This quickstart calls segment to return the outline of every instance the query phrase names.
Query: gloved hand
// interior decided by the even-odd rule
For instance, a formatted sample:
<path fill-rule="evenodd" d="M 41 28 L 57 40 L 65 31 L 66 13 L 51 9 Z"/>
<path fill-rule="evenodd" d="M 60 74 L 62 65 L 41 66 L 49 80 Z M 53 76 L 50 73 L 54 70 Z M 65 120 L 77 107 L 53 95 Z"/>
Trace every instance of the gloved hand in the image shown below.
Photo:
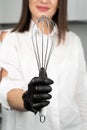
<path fill-rule="evenodd" d="M 47 101 L 52 97 L 49 93 L 53 90 L 52 89 L 50 85 L 53 84 L 53 81 L 50 79 L 46 77 L 44 78 L 38 77 L 36 77 L 32 79 L 28 85 L 28 90 L 24 93 L 22 97 L 24 102 L 24 108 L 28 110 L 29 111 L 31 111 L 35 113 L 35 114 L 39 111 L 44 107 L 48 105 L 50 102 L 51 101 Z"/>

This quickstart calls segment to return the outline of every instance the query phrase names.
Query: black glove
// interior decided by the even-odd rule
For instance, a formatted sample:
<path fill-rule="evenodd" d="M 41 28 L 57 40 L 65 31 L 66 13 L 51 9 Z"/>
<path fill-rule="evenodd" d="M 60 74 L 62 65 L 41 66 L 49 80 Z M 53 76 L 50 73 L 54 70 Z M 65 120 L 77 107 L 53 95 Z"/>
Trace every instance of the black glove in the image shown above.
<path fill-rule="evenodd" d="M 44 107 L 48 105 L 50 102 L 51 101 L 48 101 L 52 96 L 48 93 L 52 91 L 52 89 L 50 85 L 51 84 L 54 82 L 50 79 L 46 77 L 42 78 L 41 76 L 38 77 L 34 77 L 30 82 L 28 85 L 28 90 L 24 93 L 22 97 L 24 102 L 24 108 L 28 110 L 29 111 L 31 111 L 35 113 L 35 114 L 39 111 Z"/>

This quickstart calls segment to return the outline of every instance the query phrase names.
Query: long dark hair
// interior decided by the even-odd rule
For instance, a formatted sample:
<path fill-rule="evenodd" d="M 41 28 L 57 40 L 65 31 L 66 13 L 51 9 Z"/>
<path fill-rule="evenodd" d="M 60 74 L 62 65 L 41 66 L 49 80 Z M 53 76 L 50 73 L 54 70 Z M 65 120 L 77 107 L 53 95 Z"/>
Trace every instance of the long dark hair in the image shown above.
<path fill-rule="evenodd" d="M 56 24 L 58 28 L 58 34 L 59 40 L 60 42 L 63 38 L 64 41 L 65 37 L 65 34 L 68 29 L 67 28 L 67 0 L 59 0 L 58 7 L 58 8 L 54 16 L 53 15 L 53 20 Z M 21 17 L 18 23 L 14 29 L 11 31 L 14 32 L 14 31 L 23 32 L 29 30 L 31 19 L 31 14 L 29 8 L 29 0 L 23 0 L 22 3 L 22 10 Z"/>

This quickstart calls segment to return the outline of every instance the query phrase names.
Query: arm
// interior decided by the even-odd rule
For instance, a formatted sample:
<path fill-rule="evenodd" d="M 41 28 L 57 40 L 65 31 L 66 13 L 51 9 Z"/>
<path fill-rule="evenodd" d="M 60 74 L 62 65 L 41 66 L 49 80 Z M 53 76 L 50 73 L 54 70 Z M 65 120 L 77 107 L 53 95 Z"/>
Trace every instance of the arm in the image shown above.
<path fill-rule="evenodd" d="M 76 93 L 76 99 L 78 106 L 79 110 L 82 123 L 82 130 L 87 130 L 87 72 L 86 63 L 84 55 L 84 51 L 81 45 L 81 44 L 78 45 L 80 46 L 79 53 L 79 66 L 78 71 L 79 69 L 78 74 L 77 86 Z"/>
<path fill-rule="evenodd" d="M 0 52 L 0 63 L 1 63 L 0 65 L 2 69 L 1 68 L 0 77 L 1 82 L 0 85 L 0 102 L 4 108 L 8 109 L 12 108 L 13 109 L 25 111 L 25 109 L 23 107 L 22 101 L 21 96 L 24 91 L 24 86 L 26 86 L 26 84 L 24 80 L 22 78 L 21 73 L 20 75 L 19 70 L 20 68 L 18 63 L 19 63 L 17 52 L 15 49 L 15 44 L 14 44 L 16 41 L 14 37 L 14 36 L 10 36 L 13 34 L 8 34 L 7 36 L 6 32 L 4 33 L 3 34 L 1 38 L 3 39 L 1 39 L 2 41 L 5 36 L 7 38 L 4 40 L 2 45 L 0 49 L 1 49 Z M 11 51 L 12 50 L 10 53 L 9 49 L 9 47 Z M 16 58 L 16 63 L 15 61 Z M 21 99 L 21 100 L 17 100 L 20 99 Z M 13 39 L 14 38 L 14 41 Z M 3 69 L 4 68 L 6 69 Z"/>
<path fill-rule="evenodd" d="M 21 111 L 25 111 L 23 104 L 22 96 L 24 92 L 24 90 L 20 89 L 14 89 L 10 90 L 7 94 L 7 99 L 9 106 L 13 109 Z M 3 79 L 6 75 L 7 77 L 7 70 L 6 72 L 3 68 L 1 72 L 2 77 Z"/>

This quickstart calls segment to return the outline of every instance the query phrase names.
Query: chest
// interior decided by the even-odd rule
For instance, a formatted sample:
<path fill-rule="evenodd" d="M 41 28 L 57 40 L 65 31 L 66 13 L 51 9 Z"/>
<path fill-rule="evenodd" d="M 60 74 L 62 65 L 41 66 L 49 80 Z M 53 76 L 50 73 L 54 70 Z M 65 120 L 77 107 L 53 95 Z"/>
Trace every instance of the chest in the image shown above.
<path fill-rule="evenodd" d="M 76 51 L 70 50 L 66 47 L 61 45 L 58 47 L 54 47 L 53 51 L 50 58 L 47 69 L 48 78 L 49 77 L 51 78 L 56 81 L 54 82 L 59 85 L 60 84 L 65 82 L 68 83 L 72 81 L 73 82 L 74 82 L 78 72 L 78 55 Z M 25 43 L 23 44 L 22 45 L 19 49 L 19 60 L 21 61 L 19 61 L 22 73 L 24 78 L 27 84 L 33 77 L 38 76 L 38 70 L 37 61 L 36 59 L 34 50 L 33 45 L 31 40 L 26 40 L 26 45 Z M 40 60 L 42 60 L 41 57 L 42 53 L 41 52 L 41 45 L 39 45 L 39 49 L 40 49 L 39 53 L 40 57 Z"/>

